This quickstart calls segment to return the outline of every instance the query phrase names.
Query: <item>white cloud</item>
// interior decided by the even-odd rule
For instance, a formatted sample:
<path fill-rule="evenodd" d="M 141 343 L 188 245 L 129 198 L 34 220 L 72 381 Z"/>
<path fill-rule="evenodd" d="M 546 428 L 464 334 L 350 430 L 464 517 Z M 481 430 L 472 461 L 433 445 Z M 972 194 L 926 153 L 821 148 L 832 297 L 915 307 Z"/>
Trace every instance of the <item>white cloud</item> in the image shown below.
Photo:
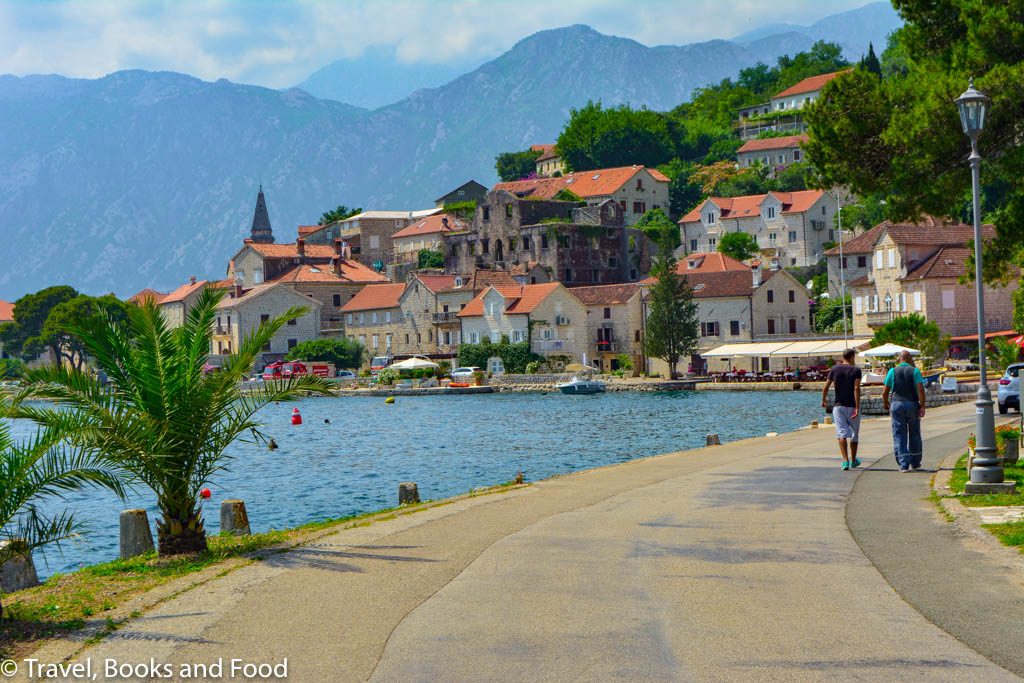
<path fill-rule="evenodd" d="M 0 74 L 58 73 L 76 77 L 98 77 L 116 70 L 134 68 L 179 71 L 212 81 L 221 77 L 278 88 L 297 83 L 321 66 L 341 57 L 353 57 L 380 46 L 393 46 L 401 61 L 470 64 L 494 57 L 535 31 L 578 23 L 588 24 L 601 32 L 631 38 L 648 45 L 679 44 L 729 37 L 772 22 L 810 23 L 826 15 L 860 6 L 866 0 L 732 0 L 494 0 L 370 0 L 281 2 L 241 0 L 197 0 L 146 2 L 142 0 L 71 0 L 48 2 L 0 0 Z"/>

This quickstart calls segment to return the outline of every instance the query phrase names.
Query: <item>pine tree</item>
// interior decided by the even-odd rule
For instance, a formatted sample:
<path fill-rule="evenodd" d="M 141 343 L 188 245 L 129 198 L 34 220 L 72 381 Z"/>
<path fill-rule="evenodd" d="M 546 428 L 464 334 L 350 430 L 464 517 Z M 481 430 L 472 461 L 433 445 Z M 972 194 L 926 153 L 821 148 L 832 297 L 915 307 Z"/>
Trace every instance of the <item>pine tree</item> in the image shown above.
<path fill-rule="evenodd" d="M 868 54 L 862 59 L 859 65 L 867 71 L 881 77 L 882 71 L 880 62 L 874 51 L 872 43 L 869 43 L 869 47 Z"/>
<path fill-rule="evenodd" d="M 671 245 L 664 241 L 659 246 L 659 252 L 651 271 L 656 280 L 649 290 L 645 345 L 645 349 L 648 355 L 665 360 L 669 366 L 671 379 L 676 379 L 678 360 L 696 350 L 698 335 L 697 304 L 693 299 L 693 291 L 685 278 L 676 272 L 676 260 L 673 255 Z"/>

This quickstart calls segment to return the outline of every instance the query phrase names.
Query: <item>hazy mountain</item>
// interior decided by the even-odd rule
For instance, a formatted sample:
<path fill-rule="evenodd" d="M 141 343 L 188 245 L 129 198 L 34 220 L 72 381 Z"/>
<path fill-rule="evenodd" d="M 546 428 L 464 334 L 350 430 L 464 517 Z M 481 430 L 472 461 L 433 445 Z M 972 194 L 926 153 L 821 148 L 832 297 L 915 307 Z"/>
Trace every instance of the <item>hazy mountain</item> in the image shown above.
<path fill-rule="evenodd" d="M 792 34 L 804 35 L 814 41 L 822 39 L 837 43 L 844 48 L 844 53 L 848 59 L 855 60 L 866 54 L 869 42 L 873 42 L 877 53 L 881 54 L 885 47 L 888 34 L 902 26 L 902 20 L 889 2 L 876 2 L 857 9 L 829 16 L 808 26 L 783 23 L 774 24 L 754 29 L 735 37 L 734 42 L 747 43 L 769 39 L 773 37 Z"/>
<path fill-rule="evenodd" d="M 320 98 L 337 100 L 361 107 L 375 109 L 398 101 L 419 89 L 441 86 L 477 66 L 479 62 L 468 64 L 440 64 L 404 63 L 397 59 L 394 48 L 376 47 L 356 58 L 337 60 L 313 73 L 310 77 L 296 86 Z"/>
<path fill-rule="evenodd" d="M 595 98 L 609 105 L 625 102 L 663 110 L 686 100 L 694 88 L 734 74 L 742 67 L 808 48 L 815 38 L 795 31 L 741 43 L 718 40 L 694 45 L 646 47 L 632 40 L 602 35 L 583 25 L 530 35 L 498 58 L 436 89 L 420 90 L 397 103 L 371 112 L 294 90 L 279 91 L 221 81 L 211 83 L 178 74 L 126 71 L 91 81 L 54 76 L 0 77 L 0 239 L 7 255 L 0 273 L 0 299 L 63 281 L 88 291 L 129 294 L 145 286 L 169 289 L 191 275 L 220 277 L 248 229 L 258 184 L 262 181 L 278 241 L 294 240 L 296 224 L 314 223 L 323 210 L 341 204 L 386 209 L 420 208 L 470 177 L 486 184 L 494 182 L 493 159 L 498 152 L 555 140 L 570 109 Z M 881 28 L 875 44 L 885 39 Z"/>

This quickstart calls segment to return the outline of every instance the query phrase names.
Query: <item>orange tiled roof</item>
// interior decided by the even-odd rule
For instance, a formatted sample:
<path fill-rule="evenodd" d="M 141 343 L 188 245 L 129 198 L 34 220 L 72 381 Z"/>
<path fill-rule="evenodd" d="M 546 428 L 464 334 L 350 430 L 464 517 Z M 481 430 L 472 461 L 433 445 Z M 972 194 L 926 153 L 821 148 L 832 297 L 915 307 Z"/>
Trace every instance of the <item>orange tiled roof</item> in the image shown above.
<path fill-rule="evenodd" d="M 775 137 L 750 140 L 743 144 L 737 151 L 737 153 L 755 152 L 768 150 L 785 149 L 799 147 L 809 139 L 805 133 L 800 135 Z"/>
<path fill-rule="evenodd" d="M 619 305 L 626 304 L 639 290 L 641 286 L 637 281 L 632 283 L 576 287 L 570 289 L 571 293 L 585 305 L 589 306 L 606 305 Z"/>
<path fill-rule="evenodd" d="M 483 316 L 483 297 L 492 289 L 498 292 L 506 301 L 505 314 L 529 314 L 545 299 L 554 291 L 562 285 L 557 282 L 552 283 L 510 286 L 490 286 L 483 291 L 467 304 L 459 313 L 459 317 Z"/>
<path fill-rule="evenodd" d="M 753 285 L 753 275 L 750 269 L 743 271 L 734 270 L 724 271 L 692 271 L 685 274 L 686 280 L 692 289 L 695 298 L 722 298 L 742 296 L 750 296 L 756 289 Z M 779 271 L 768 271 L 763 273 L 762 285 L 773 277 Z M 643 280 L 641 284 L 648 285 L 656 283 L 656 277 L 651 277 Z"/>
<path fill-rule="evenodd" d="M 503 190 L 520 197 L 534 197 L 551 200 L 560 190 L 567 189 L 584 198 L 604 196 L 611 195 L 630 180 L 639 172 L 645 170 L 657 181 L 669 183 L 670 179 L 655 169 L 642 166 L 628 166 L 618 168 L 600 169 L 570 173 L 558 178 L 539 178 L 508 182 L 499 182 L 494 186 L 493 191 Z"/>
<path fill-rule="evenodd" d="M 192 294 L 200 290 L 208 284 L 206 280 L 199 280 L 194 283 L 187 283 L 174 290 L 162 298 L 158 303 L 162 304 L 175 303 L 183 301 Z"/>
<path fill-rule="evenodd" d="M 391 282 L 387 277 L 356 261 L 350 260 L 341 260 L 340 265 L 341 269 L 340 276 L 335 270 L 336 261 L 332 260 L 331 264 L 300 264 L 271 279 L 273 282 L 289 283 L 361 283 L 370 284 Z"/>
<path fill-rule="evenodd" d="M 316 232 L 323 228 L 325 226 L 317 225 L 300 225 L 297 229 L 298 236 L 303 237 Z"/>
<path fill-rule="evenodd" d="M 929 278 L 958 278 L 966 272 L 966 262 L 971 253 L 968 248 L 959 246 L 943 246 L 928 258 L 917 264 L 909 265 L 907 274 L 901 280 L 917 280 Z"/>
<path fill-rule="evenodd" d="M 474 291 L 478 292 L 483 290 L 490 286 L 502 286 L 517 287 L 521 284 L 512 277 L 511 273 L 503 270 L 477 269 L 466 281 L 469 287 Z"/>
<path fill-rule="evenodd" d="M 14 303 L 3 300 L 0 300 L 0 322 L 12 322 L 14 319 L 13 310 L 14 312 Z"/>
<path fill-rule="evenodd" d="M 785 97 L 818 91 L 831 81 L 846 71 L 846 70 L 834 72 L 806 78 L 792 86 L 776 94 L 772 99 Z"/>
<path fill-rule="evenodd" d="M 159 303 L 167 295 L 151 288 L 145 288 L 126 300 L 130 303 L 141 305 L 146 302 L 151 301 L 154 303 Z M 6 302 L 0 301 L 0 323 L 9 320 L 13 320 L 13 317 L 9 318 L 4 317 L 3 307 Z M 11 312 L 13 312 L 13 304 L 7 304 L 11 306 Z"/>
<path fill-rule="evenodd" d="M 434 214 L 418 221 L 400 230 L 392 235 L 392 239 L 398 239 L 465 230 L 466 226 L 463 222 L 447 214 Z"/>
<path fill-rule="evenodd" d="M 208 286 L 213 289 L 231 289 L 234 285 L 234 278 L 228 277 L 214 282 L 210 282 Z"/>
<path fill-rule="evenodd" d="M 309 306 L 315 309 L 321 306 L 321 302 L 310 296 L 290 288 L 278 282 L 265 282 L 248 289 L 243 290 L 242 296 L 238 297 L 230 296 L 225 296 L 217 305 L 217 309 L 232 309 L 237 307 L 238 305 L 247 303 L 266 292 L 278 287 L 283 287 L 285 291 L 290 292 L 293 296 L 298 297 L 306 301 Z"/>
<path fill-rule="evenodd" d="M 886 220 L 843 245 L 843 254 L 857 254 L 870 253 L 884 232 L 898 245 L 938 245 L 966 246 L 969 241 L 973 240 L 973 226 L 924 214 L 915 222 L 904 222 L 896 223 Z M 983 239 L 995 238 L 995 227 L 989 223 L 982 226 Z M 825 255 L 838 255 L 839 250 L 838 246 L 827 251 Z"/>
<path fill-rule="evenodd" d="M 750 267 L 739 261 L 719 252 L 694 252 L 678 260 L 676 270 L 679 274 L 684 275 L 694 272 L 705 272 L 740 271 L 750 272 Z"/>
<path fill-rule="evenodd" d="M 532 145 L 530 150 L 542 152 L 536 160 L 537 162 L 558 158 L 560 155 L 555 144 L 540 144 L 536 145 Z"/>
<path fill-rule="evenodd" d="M 298 258 L 297 246 L 295 243 L 257 243 L 246 240 L 245 246 L 253 249 L 265 257 L 274 258 Z M 331 258 L 336 255 L 332 245 L 306 244 L 304 248 L 305 256 L 316 258 Z"/>
<path fill-rule="evenodd" d="M 705 201 L 711 201 L 721 209 L 721 218 L 737 218 L 754 216 L 760 214 L 760 206 L 764 199 L 770 194 L 776 197 L 782 204 L 782 213 L 800 213 L 805 212 L 824 195 L 824 190 L 807 190 L 794 192 L 771 192 L 767 194 L 745 196 L 728 198 L 720 197 L 710 197 Z M 705 203 L 704 201 L 678 221 L 679 224 L 693 222 L 701 220 L 701 210 Z"/>
<path fill-rule="evenodd" d="M 343 312 L 347 312 L 395 308 L 399 307 L 399 300 L 407 285 L 399 283 L 391 284 L 378 284 L 367 286 L 361 290 L 340 309 Z"/>
<path fill-rule="evenodd" d="M 873 249 L 874 245 L 880 234 L 884 229 L 887 223 L 883 222 L 848 241 L 844 242 L 842 248 L 843 255 L 852 255 L 870 253 Z M 825 256 L 839 255 L 840 249 L 838 245 L 825 252 Z"/>
<path fill-rule="evenodd" d="M 455 275 L 443 274 L 418 273 L 415 277 L 429 290 L 435 293 L 449 290 L 454 288 L 455 284 Z"/>

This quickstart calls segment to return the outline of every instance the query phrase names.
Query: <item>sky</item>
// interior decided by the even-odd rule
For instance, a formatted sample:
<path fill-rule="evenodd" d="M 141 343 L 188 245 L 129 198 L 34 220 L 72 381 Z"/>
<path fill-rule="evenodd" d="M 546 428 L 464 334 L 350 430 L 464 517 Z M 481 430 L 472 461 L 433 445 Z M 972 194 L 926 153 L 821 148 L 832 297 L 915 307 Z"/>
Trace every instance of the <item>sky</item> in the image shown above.
<path fill-rule="evenodd" d="M 806 25 L 828 15 L 862 6 L 869 0 L 569 0 L 347 0 L 325 1 L 213 0 L 0 0 L 0 73 L 19 75 L 53 73 L 74 77 L 96 78 L 121 69 L 171 70 L 210 80 L 222 79 L 277 88 L 295 85 L 319 68 L 338 59 L 357 56 L 378 46 L 393 46 L 400 61 L 475 66 L 508 50 L 515 42 L 539 30 L 581 23 L 607 34 L 629 37 L 646 45 L 683 44 L 733 36 L 771 23 L 784 22 Z"/>

